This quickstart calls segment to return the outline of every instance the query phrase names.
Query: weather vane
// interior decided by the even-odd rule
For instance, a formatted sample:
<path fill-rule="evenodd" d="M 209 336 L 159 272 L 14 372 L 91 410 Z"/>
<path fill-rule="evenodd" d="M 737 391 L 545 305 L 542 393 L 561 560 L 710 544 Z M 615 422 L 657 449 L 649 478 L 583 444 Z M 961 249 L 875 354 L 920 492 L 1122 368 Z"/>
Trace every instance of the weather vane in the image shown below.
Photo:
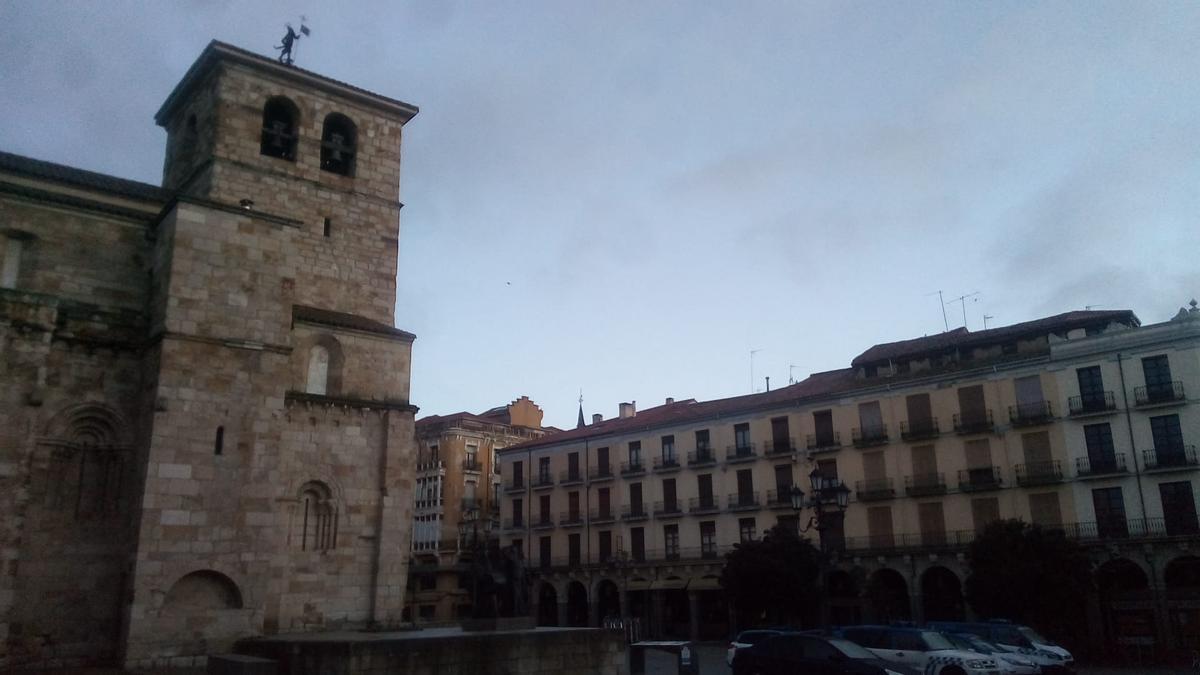
<path fill-rule="evenodd" d="M 278 59 L 281 63 L 292 65 L 294 60 L 293 55 L 295 42 L 299 40 L 302 36 L 311 36 L 310 29 L 305 25 L 306 17 L 302 15 L 300 18 L 301 23 L 298 35 L 290 23 L 286 24 L 287 28 L 287 33 L 282 39 L 281 44 L 274 48 L 281 51 Z"/>

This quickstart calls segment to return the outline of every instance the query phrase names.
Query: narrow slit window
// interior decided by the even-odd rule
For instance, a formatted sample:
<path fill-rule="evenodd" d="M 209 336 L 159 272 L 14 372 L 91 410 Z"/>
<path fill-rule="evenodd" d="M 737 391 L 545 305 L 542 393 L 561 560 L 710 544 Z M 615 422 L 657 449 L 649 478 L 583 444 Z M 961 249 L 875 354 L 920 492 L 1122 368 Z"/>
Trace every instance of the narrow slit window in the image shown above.
<path fill-rule="evenodd" d="M 323 222 L 323 236 L 327 237 L 331 236 L 332 223 L 330 218 L 326 217 Z"/>
<path fill-rule="evenodd" d="M 223 454 L 224 434 L 224 426 L 218 426 L 216 432 L 214 444 L 214 454 L 219 456 Z"/>

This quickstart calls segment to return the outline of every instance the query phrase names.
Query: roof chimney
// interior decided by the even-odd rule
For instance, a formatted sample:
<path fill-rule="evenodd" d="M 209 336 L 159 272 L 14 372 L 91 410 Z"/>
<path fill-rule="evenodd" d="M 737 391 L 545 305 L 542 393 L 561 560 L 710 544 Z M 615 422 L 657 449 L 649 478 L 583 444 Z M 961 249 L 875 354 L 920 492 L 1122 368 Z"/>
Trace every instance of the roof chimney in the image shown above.
<path fill-rule="evenodd" d="M 623 402 L 619 404 L 619 418 L 630 418 L 636 416 L 636 401 L 630 402 Z"/>
<path fill-rule="evenodd" d="M 597 424 L 603 421 L 603 415 L 599 413 L 594 413 L 592 416 L 592 424 Z"/>
<path fill-rule="evenodd" d="M 668 405 L 673 404 L 676 400 L 672 397 L 667 397 L 665 400 L 665 404 Z"/>

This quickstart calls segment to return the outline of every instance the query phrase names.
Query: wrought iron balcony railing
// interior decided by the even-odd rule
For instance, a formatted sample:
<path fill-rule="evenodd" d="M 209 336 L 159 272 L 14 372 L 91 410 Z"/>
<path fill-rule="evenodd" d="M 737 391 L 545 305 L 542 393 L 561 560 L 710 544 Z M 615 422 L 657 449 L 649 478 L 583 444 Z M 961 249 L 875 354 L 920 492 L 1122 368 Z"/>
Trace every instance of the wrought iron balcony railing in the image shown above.
<path fill-rule="evenodd" d="M 726 463 L 733 463 L 747 461 L 752 461 L 757 458 L 755 444 L 751 442 L 744 445 L 732 445 L 727 447 L 726 458 Z"/>
<path fill-rule="evenodd" d="M 710 495 L 705 497 L 695 497 L 689 499 L 689 513 L 694 514 L 715 513 L 720 511 L 720 505 L 715 496 Z"/>
<path fill-rule="evenodd" d="M 992 432 L 995 426 L 991 409 L 987 409 L 981 413 L 963 414 L 954 414 L 953 419 L 954 429 L 956 433 L 965 435 L 969 434 L 988 433 Z"/>
<path fill-rule="evenodd" d="M 931 418 L 905 421 L 901 421 L 900 428 L 901 438 L 905 441 L 912 441 L 936 438 L 940 433 L 938 421 L 936 417 L 929 417 Z"/>
<path fill-rule="evenodd" d="M 621 462 L 621 474 L 624 476 L 636 475 L 646 472 L 646 465 L 640 460 Z"/>
<path fill-rule="evenodd" d="M 905 490 L 907 495 L 915 497 L 945 494 L 947 490 L 944 474 L 940 473 L 932 473 L 930 474 L 918 474 L 906 476 L 905 481 Z"/>
<path fill-rule="evenodd" d="M 786 439 L 774 439 L 765 443 L 765 451 L 768 456 L 774 456 L 792 454 L 796 449 L 794 439 L 788 438 Z"/>
<path fill-rule="evenodd" d="M 548 472 L 535 476 L 532 482 L 532 487 L 535 489 L 542 489 L 552 487 L 554 486 L 554 477 Z"/>
<path fill-rule="evenodd" d="M 1054 460 L 1014 465 L 1014 470 L 1018 486 L 1031 486 L 1051 484 L 1061 482 L 1063 477 L 1059 460 Z"/>
<path fill-rule="evenodd" d="M 621 517 L 624 521 L 643 520 L 649 517 L 649 515 L 644 504 L 637 504 L 633 505 L 625 505 L 622 509 L 622 513 Z"/>
<path fill-rule="evenodd" d="M 886 423 L 874 427 L 858 428 L 852 428 L 852 441 L 855 446 L 860 448 L 869 447 L 886 444 L 889 440 Z"/>
<path fill-rule="evenodd" d="M 616 519 L 616 512 L 610 508 L 594 508 L 590 514 L 590 523 L 595 524 L 614 522 Z"/>
<path fill-rule="evenodd" d="M 504 483 L 504 490 L 509 493 L 514 492 L 522 492 L 526 490 L 526 484 L 523 478 L 519 479 L 510 480 Z"/>
<path fill-rule="evenodd" d="M 791 487 L 780 489 L 772 489 L 767 491 L 766 502 L 767 506 L 773 509 L 792 508 L 791 495 Z"/>
<path fill-rule="evenodd" d="M 1181 402 L 1186 400 L 1182 381 L 1173 381 L 1167 383 L 1134 387 L 1135 406 L 1147 406 Z"/>
<path fill-rule="evenodd" d="M 677 517 L 683 515 L 683 511 L 681 503 L 678 499 L 671 501 L 657 501 L 654 505 L 654 516 L 657 518 L 662 518 Z"/>
<path fill-rule="evenodd" d="M 1020 404 L 1009 407 L 1009 415 L 1010 423 L 1015 427 L 1035 426 L 1047 423 L 1053 420 L 1053 413 L 1052 404 L 1048 401 Z"/>
<path fill-rule="evenodd" d="M 716 463 L 716 455 L 712 448 L 701 448 L 688 452 L 688 462 L 689 466 L 695 466 L 710 465 Z"/>
<path fill-rule="evenodd" d="M 855 492 L 859 501 L 874 501 L 887 500 L 895 497 L 895 492 L 891 478 L 884 478 L 882 479 L 862 480 L 856 481 L 855 488 Z"/>
<path fill-rule="evenodd" d="M 589 480 L 595 482 L 610 480 L 614 477 L 612 471 L 610 464 L 601 466 L 592 467 L 589 471 Z"/>
<path fill-rule="evenodd" d="M 674 455 L 663 457 L 653 457 L 653 468 L 655 472 L 667 472 L 677 470 L 680 468 L 679 456 Z"/>
<path fill-rule="evenodd" d="M 1115 411 L 1116 407 L 1113 391 L 1105 391 L 1084 396 L 1073 396 L 1068 399 L 1068 408 L 1070 416 L 1077 416 L 1109 413 Z"/>
<path fill-rule="evenodd" d="M 1127 472 L 1126 459 L 1124 453 L 1115 453 L 1109 456 L 1083 457 L 1076 458 L 1076 474 L 1080 477 L 1090 477 L 1123 473 Z"/>
<path fill-rule="evenodd" d="M 582 471 L 578 469 L 572 470 L 568 469 L 568 470 L 561 472 L 559 478 L 559 484 L 563 486 L 580 484 L 584 481 L 584 476 Z"/>
<path fill-rule="evenodd" d="M 482 466 L 477 457 L 470 456 L 463 458 L 461 465 L 463 471 L 467 471 L 478 472 L 482 471 Z"/>
<path fill-rule="evenodd" d="M 761 507 L 758 491 L 751 491 L 729 494 L 727 503 L 729 511 L 755 510 Z"/>
<path fill-rule="evenodd" d="M 835 431 L 830 434 L 811 434 L 806 437 L 806 447 L 812 453 L 817 453 L 833 451 L 841 448 L 840 433 Z"/>
<path fill-rule="evenodd" d="M 1003 481 L 1000 467 L 992 466 L 960 470 L 958 474 L 959 490 L 963 492 L 977 492 L 998 489 L 1003 486 Z"/>
<path fill-rule="evenodd" d="M 573 511 L 568 510 L 560 513 L 559 526 L 568 527 L 580 526 L 584 524 L 584 517 L 583 512 L 579 510 Z"/>

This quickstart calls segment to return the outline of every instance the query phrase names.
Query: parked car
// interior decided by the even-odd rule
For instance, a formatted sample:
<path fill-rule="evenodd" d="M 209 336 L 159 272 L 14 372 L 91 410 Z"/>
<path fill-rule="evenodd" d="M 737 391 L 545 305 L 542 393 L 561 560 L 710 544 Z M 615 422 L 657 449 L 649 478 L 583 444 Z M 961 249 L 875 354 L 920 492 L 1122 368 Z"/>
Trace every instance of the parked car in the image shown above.
<path fill-rule="evenodd" d="M 885 661 L 918 669 L 928 675 L 1001 675 L 1000 667 L 994 658 L 973 652 L 958 649 L 947 637 L 935 630 L 910 627 L 884 626 L 853 626 L 839 629 L 838 634 L 858 644 Z"/>
<path fill-rule="evenodd" d="M 1007 675 L 1041 675 L 1042 671 L 1041 664 L 1036 661 L 1034 655 L 1026 655 L 1010 652 L 973 634 L 965 633 L 948 633 L 942 632 L 954 645 L 960 649 L 990 656 L 995 659 L 1000 667 L 1001 672 Z"/>
<path fill-rule="evenodd" d="M 782 634 L 783 631 L 775 629 L 754 629 L 743 631 L 737 635 L 729 645 L 727 650 L 726 661 L 727 665 L 732 667 L 735 656 L 738 651 L 749 647 L 767 638 Z"/>
<path fill-rule="evenodd" d="M 761 641 L 754 645 L 737 651 L 732 666 L 734 675 L 889 675 L 920 675 L 920 671 L 883 661 L 867 650 L 849 640 L 799 633 L 784 633 Z"/>
<path fill-rule="evenodd" d="M 982 622 L 930 622 L 927 627 L 948 632 L 971 633 L 999 646 L 1010 652 L 1026 655 L 1036 655 L 1039 659 L 1049 661 L 1043 668 L 1044 673 L 1068 673 L 1073 671 L 1074 661 L 1072 654 L 1066 649 L 1046 638 L 1030 627 L 1001 620 L 993 620 Z"/>

